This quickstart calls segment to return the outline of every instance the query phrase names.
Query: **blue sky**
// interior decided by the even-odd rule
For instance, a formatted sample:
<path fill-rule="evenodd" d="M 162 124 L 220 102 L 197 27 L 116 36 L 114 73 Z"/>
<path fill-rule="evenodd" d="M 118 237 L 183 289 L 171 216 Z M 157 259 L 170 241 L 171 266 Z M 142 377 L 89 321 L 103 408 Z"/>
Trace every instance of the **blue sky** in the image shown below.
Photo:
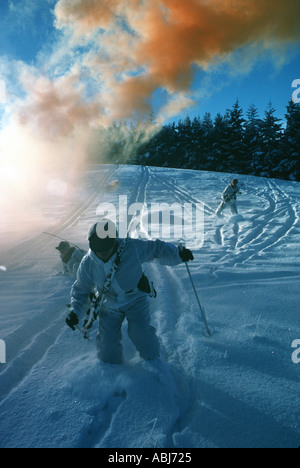
<path fill-rule="evenodd" d="M 50 5 L 54 3 L 46 0 L 14 0 L 0 0 L 0 55 L 4 55 L 11 59 L 21 60 L 27 63 L 34 62 L 38 53 L 52 38 L 55 31 L 53 22 L 54 18 Z"/>
<path fill-rule="evenodd" d="M 24 93 L 24 83 L 20 83 L 19 70 L 22 77 L 26 69 L 26 77 L 30 72 L 31 80 L 29 88 L 33 90 L 40 76 L 47 77 L 53 84 L 55 95 L 62 99 L 62 76 L 68 77 L 69 81 L 63 84 L 69 87 L 70 77 L 77 76 L 76 93 L 81 86 L 85 89 L 85 97 L 93 82 L 95 89 L 104 90 L 99 105 L 100 112 L 105 113 L 104 108 L 113 108 L 112 116 L 127 116 L 116 111 L 117 103 L 123 104 L 118 90 L 116 100 L 108 103 L 109 76 L 113 76 L 115 58 L 117 64 L 115 68 L 121 67 L 123 51 L 118 54 L 117 44 L 113 50 L 110 32 L 101 48 L 101 54 L 105 55 L 105 44 L 107 44 L 107 54 L 111 60 L 102 61 L 98 68 L 91 68 L 92 58 L 96 63 L 97 40 L 101 42 L 103 37 L 100 32 L 80 37 L 75 30 L 71 31 L 65 16 L 58 30 L 57 23 L 57 11 L 53 11 L 58 0 L 0 0 L 0 77 L 6 80 L 7 88 L 15 95 L 13 101 L 28 93 L 28 76 Z M 240 56 L 247 57 L 247 50 L 243 49 L 243 53 L 238 49 L 231 54 L 231 61 L 211 66 L 205 71 L 198 67 L 189 91 L 178 93 L 184 103 L 163 114 L 166 122 L 184 118 L 187 114 L 193 117 L 210 111 L 213 117 L 219 112 L 224 113 L 238 99 L 245 112 L 251 104 L 255 104 L 262 116 L 270 100 L 277 111 L 277 116 L 283 119 L 287 104 L 293 92 L 292 83 L 295 79 L 300 79 L 300 46 L 295 40 L 278 55 L 268 49 L 258 56 L 252 56 L 249 62 L 239 64 Z M 169 94 L 158 85 L 154 90 L 150 85 L 149 97 L 152 92 L 152 103 L 158 112 L 167 102 L 165 97 Z M 135 66 L 130 76 L 138 76 L 143 68 Z M 119 83 L 114 76 L 113 90 L 115 92 Z M 132 35 L 128 26 L 126 39 L 128 43 Z M 31 101 L 28 109 L 38 109 Z M 59 0 L 67 6 L 68 0 Z M 176 92 L 171 99 L 177 100 Z M 125 37 L 125 26 L 121 32 Z M 129 67 L 125 76 L 129 77 Z M 129 54 L 125 61 L 130 62 Z M 142 95 L 143 103 L 147 100 Z M 118 78 L 122 74 L 118 70 Z M 106 81 L 102 83 L 102 75 Z M 31 97 L 27 96 L 27 104 Z M 69 105 L 74 115 L 74 109 Z M 138 99 L 135 106 L 139 106 Z M 124 101 L 123 106 L 129 104 Z"/>
<path fill-rule="evenodd" d="M 219 112 L 222 114 L 238 100 L 245 113 L 250 105 L 254 104 L 258 109 L 262 117 L 265 110 L 271 101 L 276 110 L 278 118 L 284 118 L 288 101 L 290 100 L 293 92 L 292 84 L 294 80 L 300 77 L 300 51 L 298 47 L 298 52 L 294 51 L 287 63 L 277 68 L 272 61 L 267 59 L 258 61 L 250 72 L 233 78 L 219 72 L 218 74 L 219 90 L 214 90 L 213 94 L 202 98 L 201 102 L 197 104 L 196 108 L 190 110 L 190 115 L 203 115 L 206 111 L 211 112 L 214 116 Z"/>

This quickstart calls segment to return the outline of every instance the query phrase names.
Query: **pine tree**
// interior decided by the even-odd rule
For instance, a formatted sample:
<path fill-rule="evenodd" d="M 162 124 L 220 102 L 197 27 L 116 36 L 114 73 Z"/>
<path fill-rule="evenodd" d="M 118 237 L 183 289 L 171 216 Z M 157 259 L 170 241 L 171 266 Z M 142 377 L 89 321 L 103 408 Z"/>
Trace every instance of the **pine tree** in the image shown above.
<path fill-rule="evenodd" d="M 210 113 L 206 112 L 202 120 L 202 131 L 203 135 L 202 146 L 202 157 L 204 161 L 204 169 L 209 169 L 212 156 L 213 142 L 213 136 L 214 126 L 212 118 Z"/>
<path fill-rule="evenodd" d="M 212 154 L 211 152 L 212 160 L 212 171 L 214 167 L 223 167 L 224 162 L 229 158 L 230 154 L 230 149 L 228 143 L 230 138 L 229 137 L 230 134 L 228 126 L 228 120 L 227 116 L 223 116 L 219 113 L 216 117 L 214 121 L 214 127 L 212 137 L 213 142 L 212 145 Z"/>
<path fill-rule="evenodd" d="M 194 155 L 193 150 L 193 129 L 191 120 L 189 116 L 186 116 L 186 117 L 183 124 L 183 137 L 184 147 L 182 153 L 182 158 L 181 167 L 185 169 L 189 168 L 191 166 Z"/>
<path fill-rule="evenodd" d="M 195 117 L 192 123 L 193 133 L 193 144 L 194 154 L 191 160 L 191 169 L 196 169 L 198 170 L 204 167 L 205 163 L 205 158 L 204 139 L 205 137 L 204 130 L 200 116 Z"/>
<path fill-rule="evenodd" d="M 276 116 L 276 112 L 271 102 L 264 114 L 264 118 L 260 120 L 256 106 L 250 105 L 244 120 L 242 108 L 237 100 L 231 109 L 227 110 L 225 115 L 218 114 L 213 122 L 210 112 L 206 113 L 203 118 L 195 117 L 192 122 L 189 116 L 179 122 L 161 126 L 157 124 L 154 114 L 150 114 L 147 119 L 138 124 L 127 122 L 114 122 L 109 129 L 99 128 L 96 132 L 89 148 L 91 162 L 129 163 L 226 172 L 237 172 L 296 180 L 300 181 L 300 169 L 299 165 L 300 147 L 300 105 L 290 101 L 287 107 L 286 125 L 283 131 L 283 122 Z"/>
<path fill-rule="evenodd" d="M 243 117 L 243 111 L 240 105 L 238 99 L 232 109 L 227 111 L 227 126 L 228 130 L 227 151 L 229 151 L 229 155 L 227 161 L 227 170 L 233 172 L 245 172 L 245 168 L 247 163 L 247 154 L 245 150 L 244 143 L 244 128 L 245 120 Z"/>
<path fill-rule="evenodd" d="M 300 144 L 300 104 L 290 101 L 287 107 L 287 112 L 285 116 L 287 123 L 286 129 L 284 134 L 287 139 L 288 143 L 291 147 L 292 151 L 296 150 L 297 156 L 299 156 Z"/>
<path fill-rule="evenodd" d="M 271 102 L 270 102 L 265 112 L 265 117 L 262 122 L 262 132 L 263 142 L 267 149 L 268 150 L 275 148 L 277 148 L 282 135 L 282 129 L 281 119 L 278 119 L 275 115 L 276 110 L 273 106 Z"/>
<path fill-rule="evenodd" d="M 274 177 L 280 176 L 280 169 L 278 166 L 282 157 L 280 145 L 282 136 L 282 128 L 281 119 L 279 119 L 275 116 L 276 110 L 270 102 L 265 112 L 265 116 L 262 122 L 261 129 L 262 127 L 262 146 L 264 154 L 264 161 L 263 165 L 265 169 L 266 175 L 270 174 Z"/>
<path fill-rule="evenodd" d="M 290 178 L 294 180 L 300 180 L 300 114 L 300 105 L 291 101 L 290 101 L 287 107 L 287 113 L 285 116 L 287 123 L 287 125 L 284 133 L 283 144 L 284 155 L 287 161 L 284 176 Z"/>
<path fill-rule="evenodd" d="M 244 141 L 245 149 L 247 152 L 249 159 L 248 172 L 251 174 L 256 175 L 263 170 L 263 156 L 264 154 L 262 150 L 262 122 L 259 116 L 258 110 L 253 103 L 249 108 L 246 114 L 247 116 L 247 120 L 245 126 Z"/>

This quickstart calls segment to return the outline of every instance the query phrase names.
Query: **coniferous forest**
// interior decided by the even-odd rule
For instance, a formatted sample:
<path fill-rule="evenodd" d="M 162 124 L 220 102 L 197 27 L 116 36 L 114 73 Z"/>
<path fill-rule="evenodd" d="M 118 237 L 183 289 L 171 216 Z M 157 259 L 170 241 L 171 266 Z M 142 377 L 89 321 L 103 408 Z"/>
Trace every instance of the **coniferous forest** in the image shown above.
<path fill-rule="evenodd" d="M 285 120 L 281 120 L 276 116 L 276 112 L 271 102 L 261 117 L 255 105 L 251 105 L 245 112 L 237 101 L 224 115 L 219 114 L 213 119 L 210 113 L 196 117 L 192 121 L 188 115 L 184 120 L 161 126 L 156 123 L 154 115 L 149 116 L 148 122 L 137 124 L 125 122 L 116 122 L 100 136 L 101 152 L 101 157 L 107 162 L 119 164 L 134 164 L 163 167 L 235 173 L 300 181 L 300 105 L 290 101 L 287 106 Z M 93 162 L 98 162 L 98 151 L 94 152 Z"/>

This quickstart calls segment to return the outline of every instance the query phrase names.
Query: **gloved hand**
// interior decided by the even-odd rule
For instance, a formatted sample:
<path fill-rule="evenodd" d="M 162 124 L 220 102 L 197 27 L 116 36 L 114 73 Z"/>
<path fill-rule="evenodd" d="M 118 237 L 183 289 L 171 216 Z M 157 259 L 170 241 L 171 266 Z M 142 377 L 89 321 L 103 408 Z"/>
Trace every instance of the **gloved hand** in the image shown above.
<path fill-rule="evenodd" d="M 194 256 L 192 252 L 188 249 L 183 246 L 179 246 L 179 254 L 184 263 L 195 260 L 194 259 Z"/>
<path fill-rule="evenodd" d="M 78 316 L 73 312 L 75 311 L 71 311 L 68 315 L 66 319 L 66 322 L 69 327 L 74 331 L 75 331 L 75 325 L 76 327 L 79 323 L 79 321 Z"/>

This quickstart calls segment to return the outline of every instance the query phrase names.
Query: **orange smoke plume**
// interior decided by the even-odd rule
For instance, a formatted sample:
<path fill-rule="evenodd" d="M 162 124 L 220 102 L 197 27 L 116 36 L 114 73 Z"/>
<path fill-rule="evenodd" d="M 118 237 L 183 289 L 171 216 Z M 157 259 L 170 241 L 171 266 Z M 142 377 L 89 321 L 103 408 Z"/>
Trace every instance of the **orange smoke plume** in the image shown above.
<path fill-rule="evenodd" d="M 74 31 L 72 47 L 76 46 L 76 40 L 91 47 L 82 53 L 76 64 L 76 74 L 68 73 L 68 78 L 74 81 L 63 90 L 60 82 L 31 93 L 31 100 L 22 110 L 23 123 L 32 114 L 41 125 L 50 121 L 54 131 L 60 127 L 65 134 L 74 126 L 83 122 L 97 123 L 97 116 L 105 116 L 109 119 L 138 116 L 151 111 L 151 98 L 156 89 L 162 88 L 167 91 L 173 103 L 177 93 L 182 103 L 191 104 L 189 93 L 196 68 L 206 70 L 211 66 L 229 59 L 236 50 L 252 46 L 249 61 L 253 61 L 253 55 L 269 50 L 278 50 L 300 40 L 299 15 L 299 0 L 93 0 L 59 0 L 55 7 L 56 25 L 63 31 Z M 87 102 L 84 97 L 84 78 L 87 74 L 92 77 L 100 91 Z"/>
<path fill-rule="evenodd" d="M 78 127 L 85 126 L 87 122 L 95 125 L 100 122 L 101 106 L 98 102 L 89 102 L 84 101 L 79 90 L 76 90 L 73 85 L 73 81 L 67 78 L 59 80 L 55 83 L 45 78 L 36 79 L 36 78 L 26 76 L 26 88 L 28 95 L 28 99 L 18 107 L 18 119 L 21 124 L 25 125 L 30 123 L 31 127 L 36 129 L 48 136 L 52 138 L 58 135 L 65 136 L 71 133 L 74 127 Z"/>
<path fill-rule="evenodd" d="M 139 63 L 146 63 L 149 67 L 150 74 L 161 78 L 162 83 L 178 88 L 189 85 L 190 71 L 190 66 L 195 63 L 205 69 L 213 60 L 232 53 L 237 49 L 249 44 L 262 43 L 266 48 L 286 42 L 298 41 L 300 37 L 300 31 L 298 20 L 299 4 L 298 0 L 288 0 L 284 2 L 280 0 L 184 0 L 161 0 L 152 2 L 139 27 L 143 34 L 143 38 L 137 48 L 137 59 Z"/>
<path fill-rule="evenodd" d="M 137 8 L 139 5 L 139 0 L 60 0 L 57 4 L 55 10 L 57 21 L 59 27 L 76 24 L 76 27 L 80 27 L 83 31 L 87 32 L 94 28 L 105 27 L 114 19 L 117 14 L 122 14 L 130 8 Z"/>

